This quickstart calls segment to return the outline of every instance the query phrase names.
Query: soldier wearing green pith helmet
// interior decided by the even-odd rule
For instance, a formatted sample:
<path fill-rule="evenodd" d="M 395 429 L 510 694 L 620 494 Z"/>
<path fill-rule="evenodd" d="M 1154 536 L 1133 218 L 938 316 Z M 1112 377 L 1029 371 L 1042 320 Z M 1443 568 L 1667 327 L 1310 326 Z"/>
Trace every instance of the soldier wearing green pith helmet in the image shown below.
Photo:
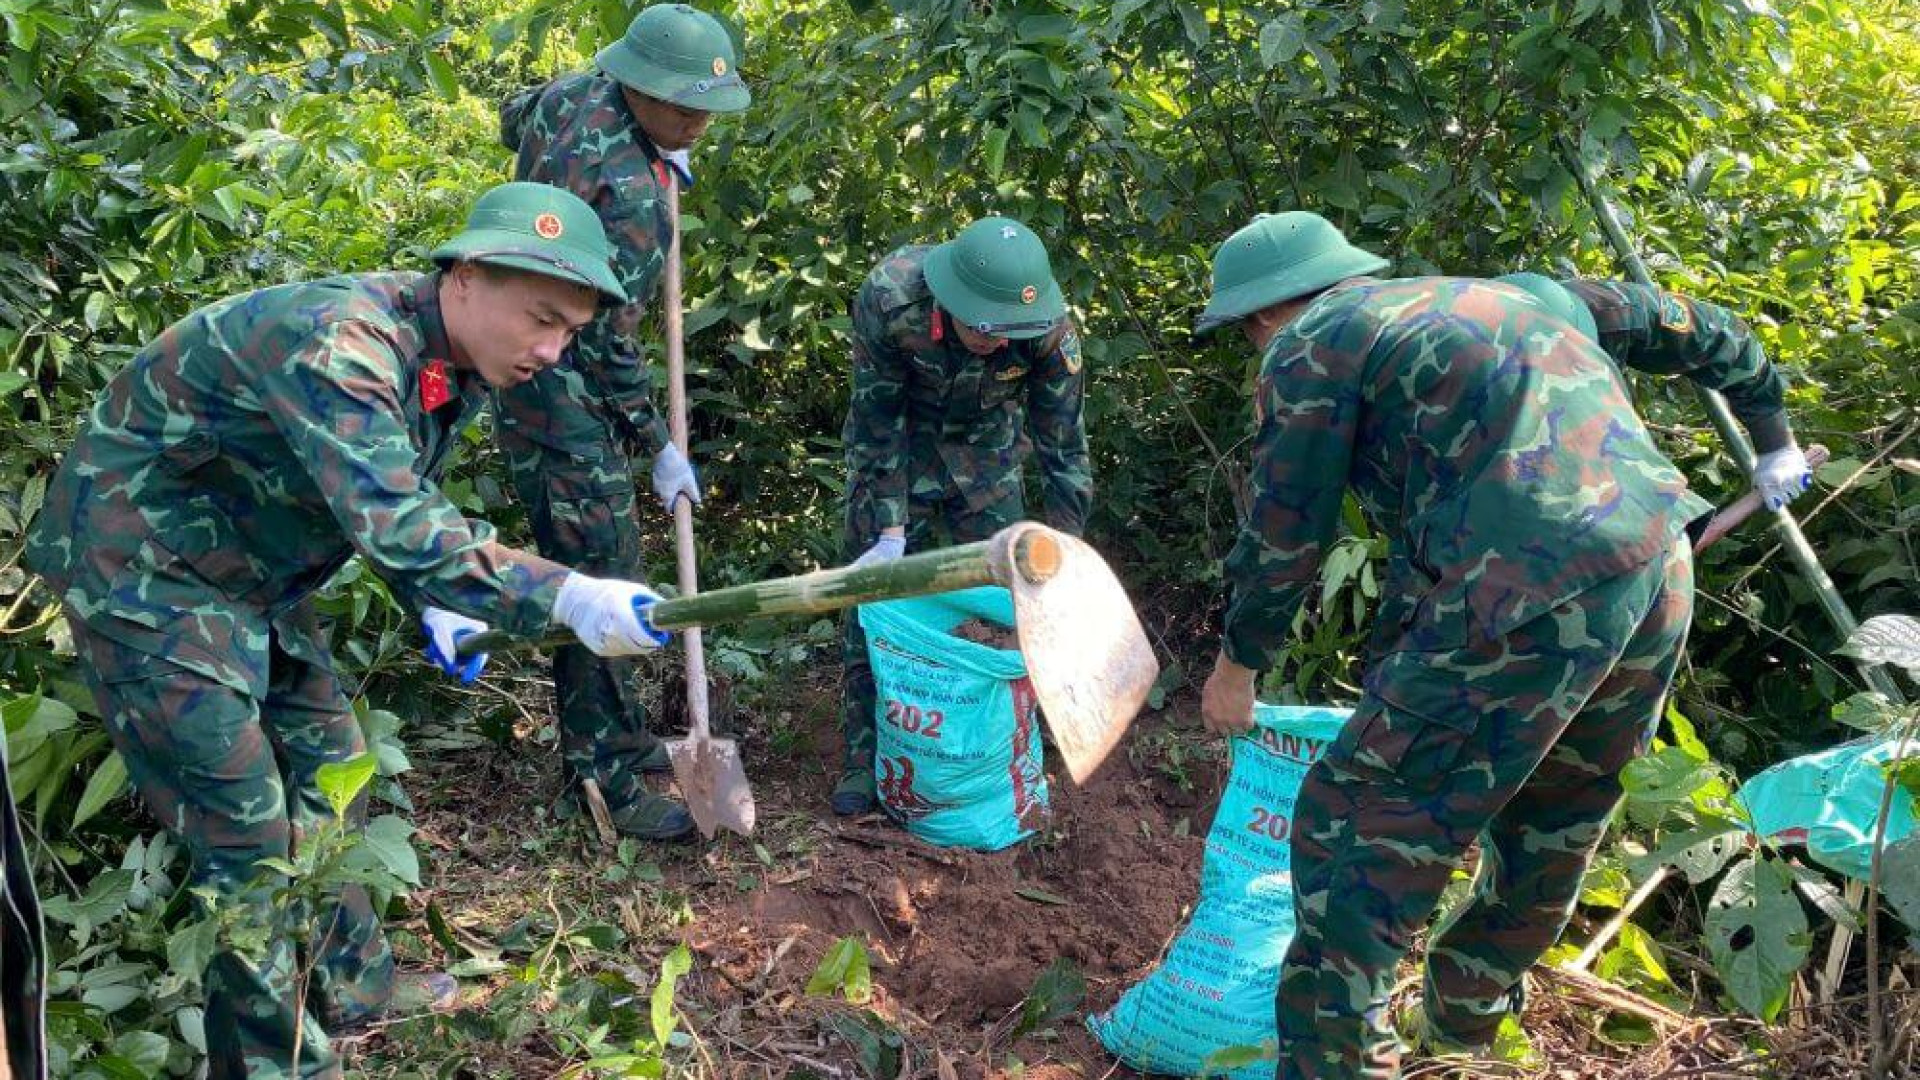
<path fill-rule="evenodd" d="M 1025 516 L 1021 465 L 1030 445 L 1039 466 L 1044 518 L 1051 526 L 1076 535 L 1084 529 L 1093 491 L 1082 411 L 1085 377 L 1079 340 L 1043 244 L 1023 223 L 992 216 L 971 224 L 946 244 L 905 246 L 891 253 L 870 273 L 853 302 L 852 389 L 844 436 L 848 467 L 844 553 L 856 566 L 891 561 L 914 549 L 979 540 Z M 843 727 L 845 754 L 842 776 L 830 800 L 835 813 L 849 815 L 873 810 L 876 692 L 865 637 L 855 613 L 844 621 Z"/>
<path fill-rule="evenodd" d="M 1352 489 L 1391 541 L 1361 699 L 1343 732 L 1308 773 L 1297 799 L 1291 849 L 1297 931 L 1282 965 L 1276 1001 L 1278 1079 L 1392 1077 L 1399 1061 L 1387 1007 L 1397 963 L 1474 841 L 1482 851 L 1473 894 L 1430 939 L 1424 1000 L 1427 1037 L 1441 1046 L 1489 1044 L 1503 1017 L 1518 1014 L 1524 974 L 1564 928 L 1592 853 L 1621 794 L 1620 772 L 1651 740 L 1689 628 L 1694 583 L 1685 526 L 1708 508 L 1656 446 L 1632 408 L 1620 366 L 1679 373 L 1730 395 L 1757 440 L 1782 430 L 1779 376 L 1721 317 L 1657 291 L 1575 281 L 1564 290 L 1580 302 L 1556 309 L 1514 284 L 1456 277 L 1376 278 L 1388 262 L 1349 243 L 1330 222 L 1307 212 L 1263 216 L 1228 239 L 1214 258 L 1213 293 L 1198 330 L 1234 324 L 1263 356 L 1255 393 L 1250 513 L 1224 566 L 1231 593 L 1220 654 L 1202 693 L 1203 721 L 1221 734 L 1250 728 L 1256 675 L 1276 663 Z"/>
<path fill-rule="evenodd" d="M 530 638 L 563 624 L 598 654 L 627 655 L 660 645 L 644 614 L 656 595 L 641 584 L 588 576 L 498 543 L 487 524 L 465 520 L 436 481 L 488 388 L 517 386 L 558 362 L 569 340 L 605 304 L 625 301 L 598 218 L 574 196 L 544 185 L 506 184 L 479 198 L 462 233 L 432 254 L 441 271 L 367 273 L 278 286 L 230 298 L 191 313 L 141 350 L 107 387 L 56 474 L 28 539 L 27 562 L 62 601 L 84 677 L 133 784 L 156 820 L 179 835 L 194 859 L 189 882 L 221 912 L 244 911 L 263 949 L 217 951 L 206 972 L 205 1043 L 212 1077 L 338 1077 L 341 1069 L 323 1029 L 449 1002 L 455 988 L 446 975 L 400 977 L 366 890 L 348 886 L 320 913 L 275 903 L 296 835 L 333 813 L 316 780 L 320 767 L 365 752 L 364 739 L 330 660 L 313 593 L 355 555 L 421 616 L 430 660 L 469 681 L 486 659 L 456 657 L 456 640 L 491 625 Z"/>
<path fill-rule="evenodd" d="M 615 271 L 629 299 L 604 311 L 579 335 L 564 363 L 498 395 L 497 435 L 541 552 L 549 557 L 609 573 L 632 574 L 641 555 L 632 476 L 636 462 L 651 459 L 651 487 L 668 513 L 680 497 L 698 505 L 702 494 L 691 463 L 672 443 L 655 405 L 637 331 L 657 291 L 672 235 L 667 199 L 670 185 L 692 186 L 689 154 L 714 114 L 742 111 L 750 102 L 731 37 L 719 20 L 684 4 L 656 4 L 639 12 L 622 38 L 598 52 L 593 71 L 569 75 L 511 98 L 501 109 L 501 141 L 516 153 L 514 177 L 567 189 L 594 207 L 613 245 Z M 690 837 L 695 823 L 683 807 L 648 790 L 641 776 L 669 769 L 665 744 L 650 731 L 630 663 L 604 661 L 577 647 L 562 647 L 555 652 L 554 676 L 565 765 L 570 780 L 592 779 L 604 794 L 620 831 L 650 840 Z"/>

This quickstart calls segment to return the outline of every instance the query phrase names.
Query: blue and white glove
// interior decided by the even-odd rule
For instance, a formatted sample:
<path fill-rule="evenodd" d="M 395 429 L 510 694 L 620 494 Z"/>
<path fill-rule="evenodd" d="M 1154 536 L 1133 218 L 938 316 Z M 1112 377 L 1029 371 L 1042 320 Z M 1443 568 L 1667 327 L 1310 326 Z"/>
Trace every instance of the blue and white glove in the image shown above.
<path fill-rule="evenodd" d="M 607 657 L 627 656 L 656 649 L 667 643 L 669 634 L 652 627 L 647 619 L 648 609 L 661 598 L 645 585 L 614 579 L 598 579 L 574 572 L 565 579 L 557 596 L 552 614 L 554 619 L 568 626 L 585 646 L 596 655 Z"/>
<path fill-rule="evenodd" d="M 675 151 L 661 151 L 660 155 L 673 169 L 683 190 L 691 190 L 694 185 L 694 178 L 691 168 L 689 150 L 682 149 Z"/>
<path fill-rule="evenodd" d="M 480 653 L 462 657 L 456 652 L 457 642 L 470 635 L 487 631 L 487 623 L 430 605 L 421 612 L 421 620 L 427 639 L 425 654 L 429 661 L 449 676 L 455 677 L 463 684 L 472 684 L 488 662 L 488 654 Z"/>
<path fill-rule="evenodd" d="M 695 507 L 701 504 L 701 497 L 698 479 L 690 462 L 677 446 L 670 443 L 655 455 L 652 470 L 652 488 L 666 510 L 671 514 L 677 497 L 685 496 Z"/>
<path fill-rule="evenodd" d="M 905 555 L 906 541 L 903 535 L 883 534 L 850 565 L 854 568 L 861 568 L 889 563 L 900 559 Z"/>
<path fill-rule="evenodd" d="M 1798 446 L 1790 444 L 1785 448 L 1760 455 L 1755 463 L 1752 479 L 1753 485 L 1769 509 L 1778 509 L 1786 506 L 1810 487 L 1812 480 L 1810 464 Z"/>

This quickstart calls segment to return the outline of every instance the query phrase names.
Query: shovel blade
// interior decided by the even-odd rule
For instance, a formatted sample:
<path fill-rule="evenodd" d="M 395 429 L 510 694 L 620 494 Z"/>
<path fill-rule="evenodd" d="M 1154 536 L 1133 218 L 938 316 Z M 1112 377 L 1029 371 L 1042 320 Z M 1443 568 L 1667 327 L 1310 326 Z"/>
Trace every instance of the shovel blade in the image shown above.
<path fill-rule="evenodd" d="M 1145 701 L 1160 672 L 1158 661 L 1125 589 L 1093 547 L 1063 534 L 1043 529 L 1047 539 L 1059 546 L 1058 570 L 1037 582 L 1017 571 L 1010 575 L 1020 647 L 1048 729 L 1075 784 L 1085 784 L 1119 742 Z"/>
<path fill-rule="evenodd" d="M 676 782 L 703 837 L 710 838 L 720 829 L 725 828 L 743 836 L 751 835 L 756 819 L 756 808 L 737 745 L 733 740 L 691 737 L 667 741 L 667 745 Z"/>

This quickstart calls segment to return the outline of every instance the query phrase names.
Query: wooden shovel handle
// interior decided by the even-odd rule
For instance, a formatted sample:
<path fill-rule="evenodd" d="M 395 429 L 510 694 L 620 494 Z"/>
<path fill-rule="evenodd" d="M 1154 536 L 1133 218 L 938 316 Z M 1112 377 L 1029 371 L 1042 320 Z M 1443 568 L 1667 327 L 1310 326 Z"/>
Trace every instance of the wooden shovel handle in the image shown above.
<path fill-rule="evenodd" d="M 678 175 L 674 175 L 667 190 L 671 235 L 663 282 L 663 304 L 665 316 L 670 432 L 674 443 L 690 460 L 688 403 L 686 389 L 683 328 L 682 261 Z M 683 635 L 685 678 L 688 700 L 689 738 L 698 743 L 710 739 L 709 700 L 702 635 L 699 627 L 691 627 Z M 691 502 L 679 497 L 673 503 L 677 576 L 680 595 L 691 598 L 699 593 Z"/>

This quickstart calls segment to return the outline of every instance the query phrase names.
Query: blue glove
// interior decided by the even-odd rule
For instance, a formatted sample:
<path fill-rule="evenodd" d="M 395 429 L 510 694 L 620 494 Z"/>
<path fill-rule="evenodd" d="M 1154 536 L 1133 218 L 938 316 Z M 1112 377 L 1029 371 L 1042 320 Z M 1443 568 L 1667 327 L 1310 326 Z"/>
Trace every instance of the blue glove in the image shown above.
<path fill-rule="evenodd" d="M 1778 509 L 1786 506 L 1808 489 L 1812 481 L 1810 465 L 1804 454 L 1797 445 L 1790 444 L 1785 448 L 1760 455 L 1755 464 L 1752 481 L 1769 509 Z"/>
<path fill-rule="evenodd" d="M 463 684 L 471 684 L 483 670 L 488 660 L 488 654 L 482 653 L 461 657 L 456 651 L 457 643 L 466 636 L 486 631 L 487 623 L 429 605 L 422 611 L 421 619 L 427 639 L 425 654 L 428 660 L 448 675 L 456 678 Z"/>

